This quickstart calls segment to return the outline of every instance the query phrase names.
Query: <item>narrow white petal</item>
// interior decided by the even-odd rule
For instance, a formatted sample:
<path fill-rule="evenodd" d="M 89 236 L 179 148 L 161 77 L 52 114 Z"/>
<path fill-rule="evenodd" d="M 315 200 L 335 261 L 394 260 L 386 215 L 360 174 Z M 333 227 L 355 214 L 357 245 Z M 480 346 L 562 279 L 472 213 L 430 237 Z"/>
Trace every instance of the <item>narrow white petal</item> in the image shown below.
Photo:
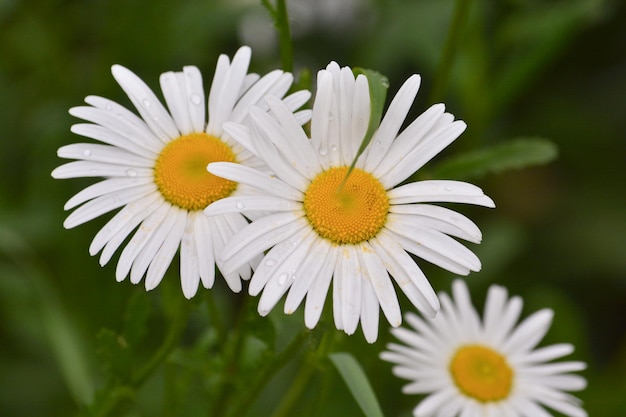
<path fill-rule="evenodd" d="M 586 369 L 586 365 L 584 362 L 576 361 L 568 361 L 566 362 L 560 362 L 538 365 L 526 368 L 522 371 L 519 372 L 523 375 L 540 376 L 562 374 L 580 371 Z"/>
<path fill-rule="evenodd" d="M 513 354 L 516 352 L 526 351 L 535 347 L 547 332 L 552 322 L 553 315 L 553 311 L 549 309 L 544 309 L 534 313 L 521 322 L 505 342 L 502 348 L 504 352 Z"/>
<path fill-rule="evenodd" d="M 571 354 L 574 350 L 574 346 L 570 344 L 556 344 L 554 345 L 546 346 L 521 355 L 517 362 L 523 364 L 528 364 L 546 362 Z"/>
<path fill-rule="evenodd" d="M 402 321 L 400 308 L 395 290 L 385 267 L 375 250 L 367 242 L 362 245 L 360 254 L 366 273 L 367 279 L 370 283 L 377 297 L 384 314 L 386 318 L 392 327 L 397 327 Z"/>
<path fill-rule="evenodd" d="M 206 217 L 210 225 L 212 243 L 216 257 L 216 264 L 229 288 L 236 293 L 240 292 L 242 288 L 241 280 L 235 268 L 227 273 L 225 273 L 223 263 L 217 258 L 222 251 L 227 242 L 232 238 L 230 227 L 222 217 L 224 216 Z"/>
<path fill-rule="evenodd" d="M 322 268 L 313 282 L 307 294 L 305 306 L 305 326 L 310 329 L 314 328 L 318 322 L 323 309 L 330 284 L 332 278 L 338 252 L 335 248 L 329 246 L 329 251 L 326 257 L 319 260 L 323 263 Z"/>
<path fill-rule="evenodd" d="M 265 75 L 251 86 L 239 100 L 233 110 L 229 118 L 230 121 L 241 123 L 248 115 L 249 107 L 259 104 L 268 93 L 273 84 L 277 82 L 284 73 L 280 70 L 274 70 Z"/>
<path fill-rule="evenodd" d="M 352 136 L 350 142 L 350 146 L 349 155 L 355 156 L 356 155 L 365 136 L 369 123 L 371 107 L 370 104 L 370 93 L 366 76 L 361 75 L 356 78 L 353 101 L 351 106 L 352 108 L 351 123 L 352 121 L 351 132 Z M 362 168 L 369 152 L 369 145 L 361 155 L 356 166 Z"/>
<path fill-rule="evenodd" d="M 217 73 L 211 88 L 209 103 L 209 122 L 207 128 L 207 133 L 217 136 L 221 136 L 222 132 L 222 124 L 227 121 L 236 103 L 239 99 L 251 57 L 251 51 L 249 47 L 244 46 L 239 49 L 233 58 L 232 63 L 225 72 L 221 81 L 222 83 L 218 88 L 216 85 Z M 214 93 L 213 90 L 215 86 L 218 92 Z"/>
<path fill-rule="evenodd" d="M 121 135 L 107 128 L 98 125 L 83 123 L 72 125 L 70 129 L 73 133 L 105 143 L 130 152 L 149 160 L 154 161 L 158 152 L 161 148 L 161 144 L 155 138 L 154 142 L 157 146 L 150 148 L 143 142 L 139 142 L 138 140 L 132 141 Z M 83 155 L 86 152 L 83 149 Z"/>
<path fill-rule="evenodd" d="M 180 134 L 172 118 L 152 91 L 141 79 L 128 69 L 120 65 L 113 65 L 111 70 L 114 77 L 133 103 L 139 113 L 146 123 L 154 133 L 162 142 L 166 143 L 170 140 L 179 136 Z"/>
<path fill-rule="evenodd" d="M 86 143 L 76 143 L 74 144 L 66 145 L 58 149 L 57 154 L 61 158 L 81 160 L 142 167 L 151 167 L 155 164 L 153 160 L 114 146 Z"/>
<path fill-rule="evenodd" d="M 128 188 L 92 199 L 75 210 L 68 216 L 64 222 L 64 227 L 68 229 L 84 223 L 97 217 L 131 202 L 141 199 L 155 192 L 156 187 L 152 184 L 146 184 Z"/>
<path fill-rule="evenodd" d="M 68 200 L 64 206 L 64 210 L 69 210 L 89 200 L 108 194 L 114 193 L 123 189 L 139 186 L 152 183 L 152 179 L 145 177 L 141 177 L 137 178 L 116 178 L 106 179 L 100 182 L 91 185 L 81 191 Z"/>
<path fill-rule="evenodd" d="M 377 296 L 370 282 L 371 281 L 363 280 L 362 285 L 361 306 L 360 319 L 361 325 L 365 338 L 368 343 L 373 343 L 377 340 L 379 323 L 379 305 Z"/>
<path fill-rule="evenodd" d="M 482 239 L 482 234 L 477 225 L 468 218 L 461 214 L 447 208 L 428 204 L 402 204 L 398 205 L 393 205 L 389 208 L 390 213 L 408 214 L 409 215 L 418 216 L 422 225 L 427 226 L 444 233 L 470 241 L 474 243 L 480 243 Z"/>
<path fill-rule="evenodd" d="M 309 228 L 300 228 L 286 239 L 278 243 L 269 250 L 257 268 L 251 280 L 249 287 L 249 293 L 254 296 L 258 295 L 261 291 L 273 277 L 277 277 L 284 263 L 290 258 L 300 252 L 302 245 L 310 246 L 314 232 Z M 284 271 L 288 276 L 295 275 L 295 271 Z M 287 280 L 283 280 L 284 285 Z"/>
<path fill-rule="evenodd" d="M 324 267 L 324 263 L 329 254 L 331 248 L 326 240 L 316 237 L 316 241 L 309 249 L 309 253 L 300 266 L 299 270 L 307 272 L 305 273 L 298 273 L 290 289 L 285 301 L 284 310 L 285 314 L 292 314 L 298 307 L 311 287 L 314 281 L 319 277 L 320 273 Z"/>
<path fill-rule="evenodd" d="M 314 149 L 320 157 L 320 162 L 325 169 L 329 168 L 330 164 L 330 160 L 328 158 L 329 146 L 328 139 L 329 119 L 333 98 L 332 74 L 327 71 L 323 70 L 318 72 L 317 81 L 317 91 L 315 96 L 315 100 L 312 111 L 311 128 L 311 141 Z"/>
<path fill-rule="evenodd" d="M 449 387 L 445 389 L 434 393 L 428 396 L 422 401 L 419 404 L 414 411 L 414 414 L 418 416 L 427 416 L 434 415 L 438 409 L 450 401 L 454 401 L 458 396 L 455 388 Z"/>
<path fill-rule="evenodd" d="M 287 239 L 298 231 L 306 227 L 310 227 L 307 222 L 299 215 L 288 212 L 286 213 L 279 213 L 270 215 L 252 223 L 234 236 L 224 248 L 220 256 L 223 263 L 222 271 L 227 273 L 232 272 L 246 262 L 250 261 L 253 257 L 280 242 Z"/>
<path fill-rule="evenodd" d="M 285 104 L 290 111 L 294 112 L 301 107 L 310 100 L 311 96 L 311 92 L 307 90 L 299 90 L 287 96 L 283 99 L 283 103 Z M 309 112 L 309 120 L 310 118 L 310 110 Z"/>
<path fill-rule="evenodd" d="M 302 203 L 277 197 L 261 195 L 257 196 L 253 196 L 243 195 L 224 198 L 216 201 L 210 205 L 205 210 L 205 214 L 210 215 L 221 215 L 229 213 L 238 213 L 250 211 L 269 211 L 273 212 L 286 211 L 293 211 L 302 210 Z"/>
<path fill-rule="evenodd" d="M 62 165 L 53 170 L 51 174 L 54 179 L 62 179 L 84 177 L 152 177 L 154 170 L 147 168 L 141 168 L 133 166 L 86 161 L 74 161 Z"/>
<path fill-rule="evenodd" d="M 273 176 L 252 168 L 240 164 L 224 162 L 215 162 L 209 164 L 207 169 L 211 173 L 217 176 L 241 183 L 249 185 L 275 196 L 296 201 L 302 201 L 303 197 L 302 193 L 288 185 L 279 179 Z M 205 214 L 211 214 L 210 211 Z"/>
<path fill-rule="evenodd" d="M 211 230 L 209 220 L 203 215 L 198 215 L 194 224 L 194 235 L 196 248 L 199 259 L 199 270 L 201 281 L 205 289 L 206 288 L 212 288 L 215 277 L 215 255 L 211 235 L 214 231 Z"/>
<path fill-rule="evenodd" d="M 184 228 L 186 213 L 184 210 L 178 210 L 177 214 L 177 218 L 174 225 L 171 230 L 166 236 L 148 268 L 144 285 L 147 291 L 155 288 L 159 284 L 176 253 L 180 245 L 181 238 Z"/>
<path fill-rule="evenodd" d="M 295 246 L 295 248 L 274 271 L 264 288 L 263 293 L 259 301 L 258 307 L 258 311 L 261 316 L 267 315 L 300 275 L 306 275 L 311 272 L 300 268 L 303 262 L 317 237 L 313 231 L 307 231 L 305 237 L 300 239 L 300 241 L 294 241 L 295 237 L 291 239 L 290 246 Z"/>
<path fill-rule="evenodd" d="M 446 180 L 427 180 L 407 184 L 388 191 L 389 200 L 391 205 L 428 202 L 454 202 L 472 204 L 493 208 L 495 205 L 491 199 L 485 195 L 480 188 L 465 182 Z"/>
<path fill-rule="evenodd" d="M 574 404 L 564 401 L 560 401 L 548 398 L 540 398 L 539 401 L 549 407 L 553 409 L 570 417 L 586 417 L 588 416 L 587 412 L 578 405 Z"/>
<path fill-rule="evenodd" d="M 401 132 L 393 142 L 383 158 L 368 158 L 365 168 L 368 172 L 372 172 L 377 169 L 387 172 L 387 166 L 393 166 L 399 162 L 403 157 L 416 147 L 423 137 L 440 119 L 445 110 L 444 104 L 435 104 L 428 109 L 414 120 L 408 127 Z M 370 147 L 374 153 L 377 147 L 373 143 Z M 379 166 L 384 164 L 386 166 Z"/>
<path fill-rule="evenodd" d="M 258 153 L 255 146 L 249 127 L 245 125 L 237 123 L 231 122 L 225 122 L 222 126 L 226 134 L 230 136 L 233 139 L 246 150 L 254 155 L 254 156 L 259 157 Z M 240 160 L 239 162 L 244 162 Z"/>
<path fill-rule="evenodd" d="M 386 188 L 392 187 L 401 182 L 418 170 L 451 143 L 459 137 L 462 132 L 466 129 L 466 124 L 461 121 L 455 121 L 443 131 L 436 133 L 431 137 L 424 139 L 419 145 L 415 147 L 393 166 L 389 166 L 389 164 L 379 165 L 379 169 L 375 170 L 374 174 Z M 386 165 L 387 170 L 384 169 Z"/>
<path fill-rule="evenodd" d="M 429 316 L 434 317 L 439 308 L 439 301 L 432 287 L 421 270 L 397 242 L 383 231 L 376 238 L 371 240 L 370 243 L 383 262 L 383 263 L 396 282 L 414 305 L 421 311 Z"/>
<path fill-rule="evenodd" d="M 196 132 L 201 132 L 205 129 L 206 123 L 206 103 L 201 72 L 196 66 L 185 66 L 183 69 L 183 75 L 188 107 L 193 131 Z"/>
<path fill-rule="evenodd" d="M 584 390 L 587 386 L 587 382 L 585 378 L 579 375 L 551 375 L 547 376 L 541 376 L 541 384 L 545 385 L 554 389 L 561 391 L 579 391 Z"/>
<path fill-rule="evenodd" d="M 343 283 L 341 310 L 343 326 L 343 330 L 348 334 L 353 334 L 357 327 L 361 313 L 360 309 L 362 304 L 361 295 L 362 297 L 362 284 L 364 280 L 360 268 L 358 253 L 353 245 L 345 245 L 339 256 L 341 263 L 341 271 Z"/>
<path fill-rule="evenodd" d="M 176 125 L 181 134 L 186 135 L 192 132 L 193 130 L 187 104 L 187 99 L 185 90 L 184 81 L 180 76 L 182 74 L 169 71 L 171 72 L 162 73 L 159 80 L 160 84 L 167 106 Z M 201 96 L 200 100 L 203 104 L 203 99 Z"/>
<path fill-rule="evenodd" d="M 335 98 L 337 101 L 337 111 L 335 120 L 338 126 L 338 134 L 337 138 L 340 155 L 340 165 L 349 165 L 356 155 L 352 153 L 352 115 L 355 81 L 355 77 L 351 69 L 347 67 L 343 67 L 340 71 L 339 78 L 335 80 L 337 88 Z M 359 75 L 359 78 L 367 80 L 364 75 Z"/>
<path fill-rule="evenodd" d="M 394 97 L 370 143 L 370 147 L 367 160 L 365 165 L 369 171 L 374 169 L 386 155 L 393 141 L 396 137 L 409 110 L 415 98 L 421 82 L 419 75 L 413 75 L 403 84 Z"/>
<path fill-rule="evenodd" d="M 101 97 L 93 96 L 87 96 L 85 101 L 95 107 L 82 106 L 71 108 L 68 112 L 73 116 L 95 123 L 94 128 L 98 127 L 120 135 L 124 140 L 137 146 L 156 153 L 162 148 L 163 143 L 150 129 L 143 119 L 140 118 L 130 111 L 122 106 L 110 100 Z M 102 132 L 95 128 L 92 132 L 99 135 Z M 83 134 L 89 137 L 93 136 L 72 130 L 74 133 Z M 93 139 L 100 139 L 97 136 Z"/>
<path fill-rule="evenodd" d="M 99 252 L 109 241 L 115 237 L 121 243 L 130 232 L 160 205 L 163 204 L 163 200 L 158 193 L 154 193 L 144 198 L 129 203 L 125 206 L 101 228 L 92 241 L 89 248 L 89 252 L 92 256 Z M 117 244 L 113 250 L 117 249 Z"/>
<path fill-rule="evenodd" d="M 139 253 L 154 232 L 164 220 L 170 211 L 171 206 L 167 204 L 162 204 L 142 222 L 141 226 L 137 230 L 124 249 L 121 254 L 116 268 L 116 280 L 121 281 L 127 276 L 130 271 L 132 264 Z M 106 254 L 103 252 L 102 257 Z"/>
<path fill-rule="evenodd" d="M 222 53 L 218 58 L 214 75 L 209 91 L 208 104 L 208 114 L 209 116 L 206 131 L 215 135 L 219 136 L 220 125 L 223 124 L 224 120 L 212 120 L 212 114 L 217 114 L 218 107 L 222 104 L 221 101 L 222 90 L 227 87 L 225 83 L 230 67 L 230 60 L 228 56 Z M 250 79 L 244 76 L 243 81 L 249 80 Z M 243 82 L 242 82 L 241 88 L 245 87 Z"/>
<path fill-rule="evenodd" d="M 468 288 L 464 281 L 456 278 L 453 282 L 452 287 L 454 298 L 460 317 L 463 321 L 462 331 L 468 339 L 471 338 L 477 338 L 481 331 L 481 321 L 478 313 L 472 304 Z"/>
<path fill-rule="evenodd" d="M 195 229 L 195 221 L 196 213 L 191 213 L 187 216 L 187 220 L 181 240 L 180 249 L 180 269 L 181 285 L 184 296 L 189 300 L 196 294 L 200 280 L 199 265 L 199 258 L 196 246 L 194 233 Z"/>
<path fill-rule="evenodd" d="M 521 312 L 523 303 L 521 297 L 515 296 L 509 300 L 500 316 L 497 316 L 489 328 L 485 319 L 483 326 L 486 340 L 488 340 L 496 346 L 501 346 L 508 339 L 509 335 L 519 319 Z"/>
<path fill-rule="evenodd" d="M 248 73 L 244 78 L 244 80 L 240 94 L 242 95 L 244 94 L 260 79 L 260 75 L 255 73 Z"/>
<path fill-rule="evenodd" d="M 159 249 L 167 239 L 175 237 L 179 245 L 180 237 L 185 224 L 186 212 L 177 208 L 172 206 L 163 220 L 152 232 L 149 238 L 138 254 L 133 263 L 130 273 L 130 279 L 133 284 L 139 283 L 147 270 L 149 265 L 154 260 Z M 155 287 L 146 282 L 146 289 L 148 290 Z"/>

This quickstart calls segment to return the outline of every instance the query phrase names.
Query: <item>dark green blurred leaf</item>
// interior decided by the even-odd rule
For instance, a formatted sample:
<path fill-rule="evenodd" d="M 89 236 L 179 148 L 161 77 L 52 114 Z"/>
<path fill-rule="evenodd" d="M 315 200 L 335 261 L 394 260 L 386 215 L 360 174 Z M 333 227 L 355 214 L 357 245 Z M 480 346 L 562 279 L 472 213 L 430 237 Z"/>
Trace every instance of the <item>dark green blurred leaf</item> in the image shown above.
<path fill-rule="evenodd" d="M 130 298 L 125 311 L 123 333 L 124 337 L 128 344 L 132 348 L 136 348 L 146 335 L 147 329 L 147 322 L 152 310 L 148 295 L 142 291 L 135 291 Z"/>
<path fill-rule="evenodd" d="M 377 399 L 369 381 L 361 366 L 351 354 L 340 352 L 329 354 L 329 358 L 337 369 L 359 406 L 367 417 L 382 417 L 383 414 Z"/>
<path fill-rule="evenodd" d="M 131 370 L 131 361 L 130 354 L 126 340 L 121 336 L 110 329 L 100 329 L 100 331 L 97 336 L 97 354 L 104 370 L 108 372 L 113 376 L 118 379 L 125 381 L 130 378 Z"/>
<path fill-rule="evenodd" d="M 545 164 L 555 159 L 558 153 L 557 146 L 548 140 L 537 138 L 519 138 L 510 141 L 450 158 L 435 168 L 431 175 L 437 178 L 445 178 L 466 179 L 480 177 L 490 173 L 497 173 L 507 170 L 524 168 L 529 166 Z"/>

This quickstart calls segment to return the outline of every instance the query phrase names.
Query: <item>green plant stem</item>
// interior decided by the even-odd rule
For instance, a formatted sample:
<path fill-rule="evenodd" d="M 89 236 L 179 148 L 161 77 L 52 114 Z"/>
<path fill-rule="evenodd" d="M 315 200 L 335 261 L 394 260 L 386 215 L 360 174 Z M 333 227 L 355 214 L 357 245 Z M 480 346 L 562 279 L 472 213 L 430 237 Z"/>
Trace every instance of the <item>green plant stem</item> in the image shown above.
<path fill-rule="evenodd" d="M 261 0 L 262 5 L 268 10 L 274 22 L 274 24 L 278 32 L 281 61 L 283 70 L 287 72 L 293 72 L 293 48 L 289 21 L 286 4 L 286 0 L 276 0 L 276 4 L 275 8 L 268 0 Z"/>
<path fill-rule="evenodd" d="M 469 13 L 471 0 L 456 0 L 454 8 L 454 14 L 448 32 L 443 51 L 437 70 L 432 88 L 429 97 L 429 102 L 432 103 L 442 101 L 449 81 L 454 61 L 463 30 L 463 27 Z"/>
<path fill-rule="evenodd" d="M 246 415 L 250 407 L 256 399 L 262 390 L 273 376 L 281 369 L 297 354 L 304 343 L 309 337 L 310 331 L 304 330 L 297 335 L 282 352 L 278 354 L 270 361 L 266 365 L 259 373 L 257 377 L 251 384 L 246 391 L 243 396 L 239 397 L 237 403 L 228 415 L 232 417 L 242 417 Z"/>

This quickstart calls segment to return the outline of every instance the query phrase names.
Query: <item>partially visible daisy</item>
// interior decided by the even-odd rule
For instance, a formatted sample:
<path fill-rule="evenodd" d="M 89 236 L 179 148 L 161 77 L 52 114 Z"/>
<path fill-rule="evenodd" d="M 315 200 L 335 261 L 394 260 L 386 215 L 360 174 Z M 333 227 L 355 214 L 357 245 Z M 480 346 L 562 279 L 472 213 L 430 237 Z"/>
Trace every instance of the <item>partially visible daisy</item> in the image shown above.
<path fill-rule="evenodd" d="M 245 218 L 238 213 L 208 218 L 201 211 L 212 202 L 228 196 L 241 194 L 245 186 L 212 175 L 205 170 L 208 162 L 225 161 L 259 167 L 262 163 L 223 131 L 222 126 L 225 121 L 245 122 L 250 105 L 263 105 L 261 98 L 270 93 L 282 98 L 293 83 L 293 75 L 276 70 L 262 77 L 247 73 L 251 54 L 250 47 L 241 47 L 231 61 L 225 54 L 219 57 L 208 99 L 208 122 L 202 78 L 199 69 L 193 66 L 184 67 L 183 72 L 169 72 L 161 74 L 160 83 L 169 112 L 145 83 L 129 70 L 119 65 L 112 66 L 112 74 L 133 103 L 141 118 L 112 100 L 90 95 L 85 100 L 89 106 L 71 108 L 70 114 L 91 123 L 73 124 L 71 131 L 105 144 L 78 143 L 61 147 L 58 152 L 59 157 L 78 160 L 64 164 L 52 172 L 53 178 L 102 177 L 106 179 L 86 188 L 71 198 L 65 205 L 66 211 L 77 207 L 64 222 L 65 228 L 72 228 L 118 208 L 123 207 L 96 235 L 89 248 L 91 256 L 101 251 L 100 264 L 105 265 L 131 232 L 136 231 L 122 251 L 116 268 L 116 279 L 121 282 L 130 274 L 131 283 L 139 283 L 145 274 L 145 288 L 149 290 L 157 287 L 180 246 L 180 271 L 182 291 L 188 299 L 194 296 L 201 281 L 205 288 L 213 287 L 215 271 L 215 255 L 233 235 L 247 224 Z M 232 291 L 241 291 L 241 278 L 249 279 L 255 261 L 254 256 L 223 275 Z M 310 98 L 310 92 L 302 91 L 285 98 L 283 104 L 295 111 Z M 309 119 L 308 111 L 298 113 L 301 123 Z"/>
<path fill-rule="evenodd" d="M 539 348 L 535 348 L 549 329 L 553 316 L 552 310 L 546 309 L 538 311 L 516 326 L 522 307 L 522 299 L 516 296 L 508 299 L 506 289 L 494 285 L 489 288 L 482 321 L 472 305 L 467 287 L 463 281 L 455 280 L 453 284 L 454 302 L 445 293 L 440 295 L 442 310 L 433 320 L 424 320 L 409 312 L 404 316 L 412 329 L 403 328 L 391 329 L 392 334 L 403 344 L 390 343 L 381 355 L 381 359 L 394 363 L 393 372 L 398 377 L 412 381 L 403 388 L 403 393 L 427 395 L 413 411 L 414 416 L 425 417 L 445 416 L 508 417 L 550 417 L 549 408 L 570 417 L 584 417 L 588 414 L 582 409 L 580 400 L 565 392 L 583 390 L 587 381 L 581 376 L 570 373 L 585 369 L 585 363 L 576 361 L 551 362 L 572 353 L 575 348 L 570 344 L 557 344 Z"/>
<path fill-rule="evenodd" d="M 401 311 L 389 273 L 412 303 L 432 317 L 439 308 L 439 302 L 429 282 L 408 252 L 412 253 L 457 274 L 480 270 L 480 261 L 473 253 L 450 236 L 478 243 L 482 232 L 469 219 L 449 209 L 425 203 L 430 202 L 458 202 L 493 207 L 493 201 L 476 186 L 458 181 L 423 181 L 397 186 L 460 135 L 467 125 L 445 112 L 442 104 L 434 105 L 398 134 L 419 88 L 420 78 L 414 74 L 399 90 L 373 138 L 344 185 L 343 180 L 367 129 L 370 112 L 370 99 L 367 78 L 361 75 L 356 78 L 349 67 L 340 68 L 335 62 L 319 72 L 309 139 L 290 110 L 275 97 L 267 97 L 271 113 L 252 107 L 250 128 L 237 123 L 225 123 L 225 130 L 272 169 L 275 175 L 267 175 L 252 168 L 225 162 L 211 163 L 208 168 L 213 174 L 263 190 L 259 196 L 231 197 L 213 203 L 205 212 L 212 216 L 248 210 L 267 210 L 275 213 L 254 221 L 231 239 L 221 254 L 225 271 L 233 271 L 249 260 L 269 249 L 250 281 L 249 291 L 253 296 L 263 290 L 258 307 L 260 315 L 266 315 L 289 289 L 284 308 L 287 314 L 292 313 L 306 296 L 305 323 L 310 329 L 317 324 L 332 280 L 334 321 L 337 328 L 351 335 L 360 322 L 367 341 L 374 342 L 378 336 L 379 306 L 393 327 L 401 324 Z"/>

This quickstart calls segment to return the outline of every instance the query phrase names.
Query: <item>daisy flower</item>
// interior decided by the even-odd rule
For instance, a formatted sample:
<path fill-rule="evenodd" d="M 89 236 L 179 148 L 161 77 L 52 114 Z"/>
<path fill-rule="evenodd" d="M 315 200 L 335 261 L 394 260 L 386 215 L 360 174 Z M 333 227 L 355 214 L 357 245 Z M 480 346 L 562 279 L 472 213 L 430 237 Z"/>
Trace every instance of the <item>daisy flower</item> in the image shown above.
<path fill-rule="evenodd" d="M 412 381 L 403 388 L 403 392 L 409 394 L 425 394 L 426 398 L 414 409 L 413 415 L 423 417 L 467 417 L 550 417 L 549 408 L 571 417 L 584 417 L 588 414 L 581 407 L 579 400 L 566 392 L 585 389 L 586 381 L 583 377 L 570 373 L 585 369 L 585 363 L 576 361 L 550 362 L 574 352 L 572 344 L 557 344 L 540 348 L 535 348 L 551 326 L 553 312 L 548 309 L 538 311 L 516 326 L 522 307 L 521 297 L 508 298 L 506 288 L 494 285 L 489 288 L 482 321 L 472 305 L 467 287 L 462 280 L 454 280 L 453 289 L 454 302 L 447 294 L 441 294 L 442 310 L 433 320 L 424 320 L 409 312 L 404 316 L 412 329 L 403 328 L 391 329 L 392 334 L 404 344 L 389 343 L 381 359 L 394 363 L 393 372 L 398 377 Z"/>
<path fill-rule="evenodd" d="M 239 213 L 207 218 L 201 211 L 212 202 L 228 196 L 245 193 L 245 186 L 212 175 L 205 170 L 208 162 L 223 161 L 258 166 L 260 161 L 229 137 L 221 128 L 225 121 L 245 122 L 249 106 L 259 103 L 267 93 L 283 97 L 291 85 L 293 78 L 291 74 L 276 70 L 262 77 L 247 73 L 251 54 L 250 47 L 241 47 L 231 61 L 226 55 L 220 55 L 206 105 L 201 74 L 197 67 L 187 65 L 182 72 L 165 72 L 160 77 L 160 84 L 169 112 L 145 83 L 129 70 L 119 65 L 112 66 L 112 73 L 139 113 L 139 117 L 119 104 L 102 97 L 88 96 L 85 100 L 89 106 L 73 107 L 69 114 L 88 122 L 73 125 L 70 131 L 102 143 L 77 143 L 61 147 L 58 151 L 59 157 L 77 160 L 56 168 L 52 173 L 53 178 L 104 177 L 103 181 L 94 184 L 77 193 L 65 205 L 66 210 L 76 208 L 63 223 L 66 228 L 72 228 L 118 208 L 122 207 L 95 236 L 89 248 L 91 256 L 101 251 L 100 265 L 106 264 L 131 233 L 136 230 L 122 251 L 116 269 L 116 279 L 121 282 L 130 274 L 130 281 L 136 284 L 145 276 L 145 288 L 149 290 L 157 287 L 180 247 L 180 271 L 182 291 L 187 298 L 194 296 L 200 283 L 206 288 L 213 287 L 215 272 L 215 255 L 233 235 L 248 223 Z M 232 291 L 241 291 L 241 278 L 249 279 L 254 258 L 223 275 Z M 284 105 L 295 111 L 310 98 L 310 92 L 298 92 L 284 99 Z M 308 119 L 306 111 L 297 114 L 302 123 Z"/>
<path fill-rule="evenodd" d="M 213 203 L 205 212 L 210 215 L 222 215 L 233 212 L 266 210 L 274 213 L 255 220 L 231 239 L 221 254 L 225 271 L 234 271 L 243 263 L 269 249 L 253 275 L 249 288 L 250 294 L 257 295 L 263 290 L 258 307 L 260 315 L 266 315 L 289 289 L 284 308 L 287 314 L 293 313 L 306 296 L 305 325 L 311 329 L 318 322 L 332 278 L 334 322 L 337 328 L 351 335 L 360 322 L 367 341 L 374 342 L 378 336 L 379 305 L 391 326 L 401 324 L 400 307 L 390 275 L 414 305 L 433 317 L 439 308 L 439 302 L 430 284 L 409 252 L 458 274 L 480 270 L 480 260 L 450 235 L 478 243 L 481 239 L 480 229 L 467 218 L 449 209 L 425 203 L 430 202 L 458 202 L 493 207 L 493 202 L 478 187 L 458 181 L 423 181 L 397 186 L 460 135 L 466 125 L 444 111 L 443 104 L 433 106 L 398 134 L 419 88 L 420 78 L 416 75 L 409 78 L 396 95 L 379 127 L 346 182 L 342 183 L 366 132 L 370 113 L 370 99 L 367 78 L 361 75 L 356 78 L 349 67 L 340 68 L 335 62 L 319 72 L 309 139 L 289 109 L 275 97 L 267 97 L 270 114 L 252 106 L 250 127 L 226 122 L 224 129 L 271 168 L 273 176 L 251 168 L 224 162 L 208 164 L 210 173 L 263 190 L 258 196 L 230 197 Z"/>

